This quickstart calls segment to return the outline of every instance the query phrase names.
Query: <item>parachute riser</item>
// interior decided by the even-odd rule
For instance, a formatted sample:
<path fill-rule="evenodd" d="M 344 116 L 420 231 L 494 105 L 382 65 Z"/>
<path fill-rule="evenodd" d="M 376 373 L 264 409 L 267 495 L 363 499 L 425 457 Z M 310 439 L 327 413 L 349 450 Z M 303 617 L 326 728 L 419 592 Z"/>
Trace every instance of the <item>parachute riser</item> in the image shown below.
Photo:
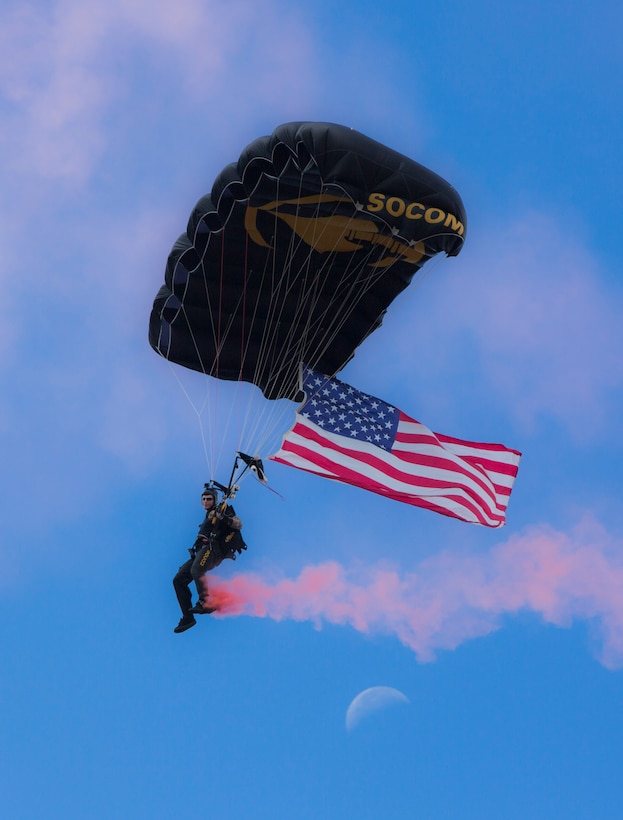
<path fill-rule="evenodd" d="M 239 489 L 239 482 L 250 467 L 256 467 L 255 472 L 259 473 L 255 463 L 259 464 L 260 473 L 263 477 L 263 468 L 259 459 L 250 457 L 245 454 L 237 452 L 228 483 L 226 486 L 214 480 L 210 483 L 219 489 L 223 494 L 223 502 L 234 498 Z M 239 457 L 243 459 L 245 465 L 240 473 L 236 477 L 236 473 L 239 468 Z"/>

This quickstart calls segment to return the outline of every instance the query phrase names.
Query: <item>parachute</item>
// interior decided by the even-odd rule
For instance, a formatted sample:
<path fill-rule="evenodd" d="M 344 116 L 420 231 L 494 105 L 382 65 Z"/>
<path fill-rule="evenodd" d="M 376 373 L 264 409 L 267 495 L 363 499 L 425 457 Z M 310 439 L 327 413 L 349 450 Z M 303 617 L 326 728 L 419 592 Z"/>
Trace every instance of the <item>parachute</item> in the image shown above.
<path fill-rule="evenodd" d="M 176 242 L 166 264 L 165 281 L 155 299 L 149 323 L 149 343 L 165 359 L 215 379 L 256 384 L 265 399 L 300 400 L 299 376 L 301 363 L 334 377 L 352 357 L 361 343 L 380 326 L 388 306 L 408 285 L 425 263 L 439 253 L 456 257 L 464 244 L 466 220 L 463 204 L 455 189 L 432 171 L 352 129 L 332 123 L 299 122 L 280 125 L 272 135 L 256 139 L 216 179 L 210 193 L 199 200 L 191 214 L 186 231 Z"/>

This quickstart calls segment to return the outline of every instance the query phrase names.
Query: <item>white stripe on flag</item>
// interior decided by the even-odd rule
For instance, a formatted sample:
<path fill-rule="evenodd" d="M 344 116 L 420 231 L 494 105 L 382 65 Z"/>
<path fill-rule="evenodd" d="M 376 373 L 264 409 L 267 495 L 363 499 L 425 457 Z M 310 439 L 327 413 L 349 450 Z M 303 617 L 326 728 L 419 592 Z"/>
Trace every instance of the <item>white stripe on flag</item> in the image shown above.
<path fill-rule="evenodd" d="M 271 459 L 326 477 L 350 483 L 381 494 L 469 521 L 495 527 L 502 526 L 514 475 L 508 475 L 508 469 L 516 474 L 519 454 L 497 445 L 483 445 L 447 438 L 448 445 L 443 446 L 439 437 L 419 423 L 401 414 L 396 437 L 401 439 L 413 437 L 417 442 L 397 441 L 391 453 L 372 444 L 350 439 L 342 435 L 328 432 L 297 413 L 296 425 L 285 437 L 281 448 Z M 473 462 L 481 456 L 504 473 L 486 469 Z"/>

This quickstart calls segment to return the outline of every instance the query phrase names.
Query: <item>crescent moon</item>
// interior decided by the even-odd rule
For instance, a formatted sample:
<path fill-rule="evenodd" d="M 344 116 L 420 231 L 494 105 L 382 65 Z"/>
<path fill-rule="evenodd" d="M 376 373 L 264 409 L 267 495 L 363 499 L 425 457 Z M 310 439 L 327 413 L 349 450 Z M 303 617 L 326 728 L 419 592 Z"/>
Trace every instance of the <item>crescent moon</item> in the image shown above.
<path fill-rule="evenodd" d="M 358 694 L 351 702 L 346 713 L 346 729 L 350 732 L 366 717 L 375 712 L 400 704 L 410 704 L 409 700 L 404 693 L 392 687 L 384 686 L 376 686 L 367 689 Z"/>

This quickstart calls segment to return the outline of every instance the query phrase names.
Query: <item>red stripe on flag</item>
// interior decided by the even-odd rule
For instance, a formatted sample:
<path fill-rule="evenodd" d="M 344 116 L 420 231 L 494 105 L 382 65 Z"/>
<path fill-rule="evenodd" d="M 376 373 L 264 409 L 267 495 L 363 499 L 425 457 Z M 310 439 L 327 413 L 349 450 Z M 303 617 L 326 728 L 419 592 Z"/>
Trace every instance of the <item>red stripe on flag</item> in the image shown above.
<path fill-rule="evenodd" d="M 328 434 L 312 423 L 299 417 L 293 429 L 287 435 L 280 451 L 271 458 L 277 461 L 363 488 L 404 502 L 434 510 L 443 514 L 496 527 L 504 524 L 504 513 L 508 499 L 508 488 L 497 486 L 480 466 L 460 458 L 444 449 L 432 434 L 419 436 L 421 446 L 438 449 L 438 454 L 403 451 L 388 452 L 373 445 L 351 442 L 343 436 Z M 382 480 L 366 474 L 366 467 L 368 472 L 379 473 Z M 344 463 L 350 459 L 357 461 L 355 466 Z M 302 459 L 306 464 L 293 463 Z M 413 421 L 404 415 L 406 422 Z"/>

